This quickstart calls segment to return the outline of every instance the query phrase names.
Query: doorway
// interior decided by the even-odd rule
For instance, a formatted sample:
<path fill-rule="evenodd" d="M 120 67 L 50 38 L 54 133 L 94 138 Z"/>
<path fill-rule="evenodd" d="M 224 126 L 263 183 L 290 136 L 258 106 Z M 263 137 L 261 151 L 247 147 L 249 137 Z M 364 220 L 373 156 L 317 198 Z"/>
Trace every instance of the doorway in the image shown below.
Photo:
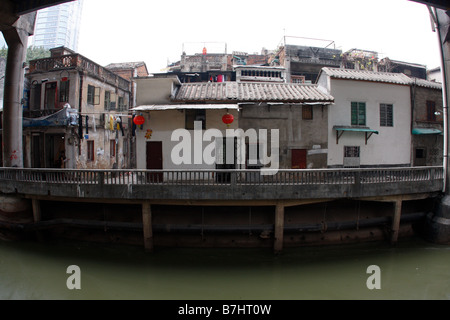
<path fill-rule="evenodd" d="M 162 141 L 146 141 L 146 168 L 150 170 L 159 170 L 163 169 L 162 152 Z M 163 182 L 163 176 L 162 172 L 154 172 L 152 173 L 147 173 L 147 182 Z"/>
<path fill-rule="evenodd" d="M 62 168 L 63 163 L 61 163 L 61 156 L 65 157 L 65 140 L 63 134 L 45 134 L 45 167 L 50 168 Z M 34 147 L 33 150 L 34 152 Z"/>
<path fill-rule="evenodd" d="M 305 149 L 292 149 L 291 152 L 291 168 L 294 169 L 306 169 L 307 167 L 307 150 Z"/>
<path fill-rule="evenodd" d="M 237 161 L 237 137 L 227 137 L 215 140 L 218 145 L 216 145 L 216 169 L 221 170 L 235 169 Z M 223 172 L 218 172 L 216 175 L 216 182 L 231 182 L 231 173 Z"/>

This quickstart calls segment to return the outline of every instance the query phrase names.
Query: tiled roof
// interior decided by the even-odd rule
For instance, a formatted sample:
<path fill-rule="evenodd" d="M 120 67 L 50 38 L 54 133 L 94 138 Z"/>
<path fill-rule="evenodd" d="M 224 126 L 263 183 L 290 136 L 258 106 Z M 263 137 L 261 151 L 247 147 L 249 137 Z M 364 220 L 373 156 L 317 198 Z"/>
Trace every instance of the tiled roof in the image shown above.
<path fill-rule="evenodd" d="M 412 82 L 416 84 L 418 86 L 430 88 L 442 90 L 442 84 L 438 82 L 431 81 L 417 78 L 411 78 Z"/>
<path fill-rule="evenodd" d="M 212 101 L 219 102 L 223 102 L 227 101 L 232 102 L 289 102 L 293 103 L 300 102 L 320 102 L 329 103 L 334 102 L 334 98 L 330 95 L 320 91 L 316 85 L 311 85 L 288 83 L 265 83 L 229 82 L 210 82 L 206 83 L 183 83 L 173 99 L 173 101 L 184 102 Z"/>
<path fill-rule="evenodd" d="M 422 79 L 410 77 L 402 73 L 396 73 L 378 72 L 361 70 L 349 69 L 332 68 L 324 67 L 321 71 L 333 78 L 337 79 L 358 80 L 378 82 L 399 84 L 406 85 L 412 85 L 414 84 L 418 86 L 436 89 L 442 89 L 442 84 Z"/>
<path fill-rule="evenodd" d="M 379 82 L 400 84 L 407 85 L 411 84 L 411 78 L 406 75 L 402 73 L 392 73 L 380 72 L 368 71 L 352 69 L 347 69 L 333 68 L 323 67 L 321 71 L 333 78 L 340 79 L 355 80 L 359 80 Z"/>

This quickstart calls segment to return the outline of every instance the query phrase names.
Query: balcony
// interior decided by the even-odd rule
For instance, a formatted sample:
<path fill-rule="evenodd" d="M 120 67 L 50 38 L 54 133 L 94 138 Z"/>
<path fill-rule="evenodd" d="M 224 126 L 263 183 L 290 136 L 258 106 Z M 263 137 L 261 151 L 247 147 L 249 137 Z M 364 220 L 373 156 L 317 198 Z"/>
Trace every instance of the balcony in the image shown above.
<path fill-rule="evenodd" d="M 63 109 L 61 108 L 57 108 L 59 109 L 54 108 L 52 109 L 32 110 L 23 110 L 23 117 L 26 118 L 37 118 L 49 116 L 54 114 Z"/>
<path fill-rule="evenodd" d="M 117 75 L 111 71 L 103 67 L 79 54 L 72 54 L 55 57 L 52 57 L 34 60 L 30 61 L 29 73 L 39 73 L 57 71 L 70 69 L 74 69 L 87 72 L 91 76 L 93 76 L 114 86 L 118 86 L 121 90 L 130 91 L 130 82 L 127 80 Z"/>

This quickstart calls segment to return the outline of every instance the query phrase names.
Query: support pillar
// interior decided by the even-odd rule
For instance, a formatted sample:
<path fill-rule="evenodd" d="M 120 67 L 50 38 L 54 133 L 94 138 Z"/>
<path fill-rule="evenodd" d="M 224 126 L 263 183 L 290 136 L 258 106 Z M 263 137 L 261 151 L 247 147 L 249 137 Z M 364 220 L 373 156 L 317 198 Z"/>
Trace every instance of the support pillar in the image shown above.
<path fill-rule="evenodd" d="M 402 206 L 402 200 L 399 199 L 394 202 L 394 214 L 392 222 L 391 231 L 391 244 L 395 244 L 397 243 L 400 225 L 401 214 Z"/>
<path fill-rule="evenodd" d="M 3 150 L 3 165 L 6 167 L 23 167 L 22 119 L 23 105 L 22 101 L 24 88 L 24 71 L 28 39 L 29 35 L 33 34 L 36 12 L 33 12 L 19 17 L 13 25 L 2 31 L 8 46 L 8 50 L 4 89 L 3 120 L 2 126 L 3 130 L 2 138 Z"/>
<path fill-rule="evenodd" d="M 142 213 L 143 225 L 144 245 L 145 251 L 149 252 L 153 252 L 153 238 L 152 223 L 152 219 L 151 206 L 149 202 L 143 202 L 142 205 Z"/>
<path fill-rule="evenodd" d="M 41 209 L 39 200 L 33 198 L 32 200 L 32 204 L 33 218 L 34 222 L 38 222 L 41 221 Z"/>
<path fill-rule="evenodd" d="M 427 217 L 424 230 L 424 237 L 431 242 L 442 244 L 450 244 L 450 159 L 449 155 L 450 145 L 450 130 L 448 109 L 449 105 L 450 87 L 450 11 L 436 8 L 434 11 L 430 10 L 436 26 L 442 62 L 441 62 L 443 105 L 444 129 L 444 152 L 443 156 L 444 178 L 444 185 L 443 190 L 444 196 L 434 212 L 430 213 Z"/>
<path fill-rule="evenodd" d="M 284 211 L 285 207 L 283 203 L 279 202 L 276 206 L 275 213 L 275 225 L 274 232 L 275 236 L 274 245 L 274 251 L 275 253 L 279 253 L 281 252 L 283 248 L 284 232 Z"/>
<path fill-rule="evenodd" d="M 32 198 L 32 203 L 33 221 L 36 223 L 41 221 L 41 210 L 40 201 L 37 199 Z M 44 237 L 41 231 L 35 231 L 36 236 L 38 240 L 39 241 L 43 241 Z"/>

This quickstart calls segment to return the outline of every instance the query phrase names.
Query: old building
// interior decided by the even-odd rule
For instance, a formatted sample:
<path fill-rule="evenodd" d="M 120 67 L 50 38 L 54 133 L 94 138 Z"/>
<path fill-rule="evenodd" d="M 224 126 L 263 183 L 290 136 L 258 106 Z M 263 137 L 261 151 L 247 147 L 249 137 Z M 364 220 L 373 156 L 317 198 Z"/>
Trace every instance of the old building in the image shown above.
<path fill-rule="evenodd" d="M 319 73 L 323 67 L 340 67 L 341 63 L 341 56 L 342 50 L 335 49 L 324 47 L 313 47 L 288 44 L 283 44 L 269 61 L 272 65 L 286 67 L 287 77 L 287 82 L 298 83 L 316 83 Z"/>
<path fill-rule="evenodd" d="M 51 48 L 51 57 L 31 61 L 29 71 L 26 76 L 30 84 L 29 109 L 24 109 L 23 118 L 23 125 L 25 152 L 25 167 L 106 168 L 120 168 L 129 167 L 130 162 L 129 145 L 130 136 L 128 111 L 131 101 L 131 93 L 130 82 L 81 55 L 74 52 L 64 47 Z"/>
<path fill-rule="evenodd" d="M 428 166 L 442 165 L 443 161 L 443 110 L 442 87 L 440 83 L 414 78 L 411 83 L 411 92 L 412 114 L 413 121 L 412 126 L 412 165 L 417 166 L 429 165 Z"/>
<path fill-rule="evenodd" d="M 135 97 L 136 91 L 136 85 L 133 81 L 133 77 L 145 77 L 149 75 L 148 70 L 146 64 L 142 60 L 137 62 L 113 63 L 107 65 L 105 68 L 113 72 L 119 76 L 131 82 L 131 107 L 136 105 Z"/>
<path fill-rule="evenodd" d="M 439 165 L 442 159 L 439 155 L 442 151 L 442 140 L 439 135 L 442 131 L 440 118 L 436 116 L 436 112 L 442 110 L 442 101 L 439 85 L 422 79 L 412 78 L 402 73 L 391 73 L 333 68 L 323 68 L 318 81 L 319 86 L 335 97 L 335 104 L 329 108 L 328 121 L 328 167 L 377 167 L 423 165 Z"/>
<path fill-rule="evenodd" d="M 180 61 L 167 68 L 168 74 L 177 76 L 182 83 L 199 82 L 214 82 L 233 81 L 235 80 L 234 73 L 231 66 L 231 58 L 229 54 L 227 54 L 225 49 L 223 52 L 215 53 L 208 52 L 206 47 L 204 47 L 201 53 L 187 54 L 183 50 Z"/>
<path fill-rule="evenodd" d="M 391 59 L 387 57 L 380 60 L 378 64 L 378 71 L 384 72 L 399 73 L 403 73 L 409 76 L 416 78 L 423 79 L 427 79 L 427 69 L 425 65 L 395 60 Z"/>
<path fill-rule="evenodd" d="M 258 82 L 281 83 L 285 83 L 287 78 L 286 71 L 284 67 L 269 66 L 249 65 L 235 65 L 234 69 L 236 73 L 236 82 Z"/>
<path fill-rule="evenodd" d="M 345 52 L 341 56 L 341 68 L 347 69 L 351 69 L 373 71 L 378 71 L 378 64 L 379 60 L 378 57 L 378 53 L 374 51 L 363 50 L 354 48 Z"/>
<path fill-rule="evenodd" d="M 236 81 L 236 66 L 268 66 L 268 62 L 270 54 L 268 50 L 263 48 L 260 54 L 256 53 L 250 54 L 246 52 L 233 51 L 230 55 L 226 52 L 226 48 L 221 52 L 210 53 L 207 48 L 206 45 L 201 52 L 187 55 L 184 50 L 179 61 L 175 62 L 166 68 L 167 73 L 156 74 L 153 76 L 162 76 L 168 74 L 177 76 L 182 83 L 199 82 L 213 82 Z"/>
<path fill-rule="evenodd" d="M 162 169 L 223 169 L 264 168 L 318 168 L 326 166 L 327 124 L 327 108 L 333 101 L 333 97 L 318 90 L 317 86 L 287 83 L 208 82 L 204 83 L 180 83 L 177 78 L 150 78 L 135 79 L 138 85 L 136 114 L 144 116 L 145 122 L 136 132 L 137 146 L 137 168 Z M 173 155 L 180 156 L 180 141 L 178 136 L 174 139 L 173 134 L 177 129 L 186 130 L 192 138 L 188 145 L 189 154 L 182 154 L 183 161 L 174 161 Z M 235 118 L 229 126 L 224 121 L 223 116 L 230 114 Z M 206 161 L 202 156 L 210 156 L 212 151 L 217 151 L 214 161 Z M 198 129 L 200 144 L 196 144 L 194 129 Z M 250 157 L 252 150 L 256 152 L 257 160 Z M 194 127 L 195 119 L 200 126 Z M 211 145 L 214 136 L 215 143 Z"/>
<path fill-rule="evenodd" d="M 320 86 L 326 88 L 329 93 L 335 97 L 335 104 L 329 109 L 328 136 L 328 167 L 404 166 L 409 166 L 411 150 L 411 123 L 409 77 L 403 74 L 385 73 L 357 70 L 330 68 L 323 68 L 318 82 Z"/>

